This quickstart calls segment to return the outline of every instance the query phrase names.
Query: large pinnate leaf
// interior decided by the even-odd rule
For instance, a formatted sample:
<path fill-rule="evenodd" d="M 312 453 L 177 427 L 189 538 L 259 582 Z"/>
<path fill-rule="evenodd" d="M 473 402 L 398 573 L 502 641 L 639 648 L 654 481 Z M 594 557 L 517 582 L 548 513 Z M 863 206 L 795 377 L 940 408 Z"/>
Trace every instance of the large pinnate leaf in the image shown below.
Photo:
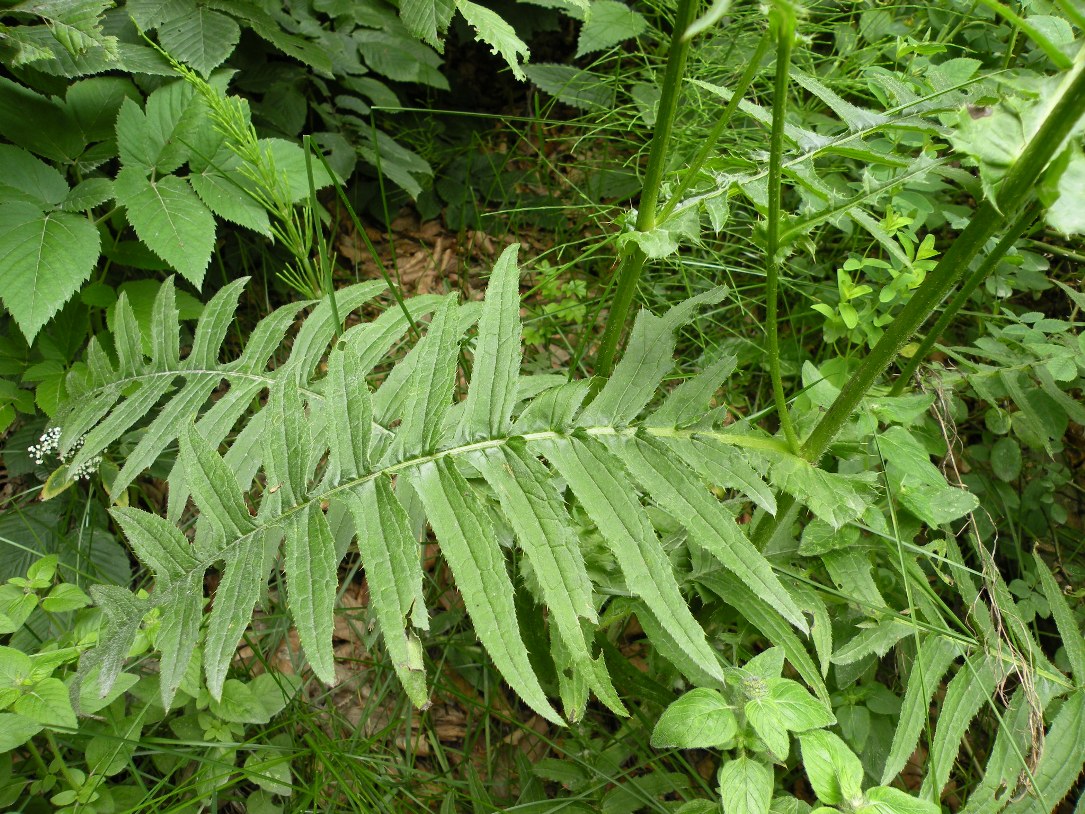
<path fill-rule="evenodd" d="M 44 325 L 79 288 L 92 272 L 99 256 L 100 240 L 98 231 L 86 217 L 62 212 L 43 212 L 40 206 L 26 201 L 0 202 L 0 297 L 27 339 L 32 341 Z"/>
<path fill-rule="evenodd" d="M 640 315 L 627 356 L 586 409 L 587 385 L 522 377 L 516 248 L 510 248 L 497 261 L 485 303 L 457 304 L 452 297 L 421 296 L 405 303 L 412 322 L 433 315 L 412 350 L 371 391 L 368 375 L 412 325 L 397 307 L 336 337 L 339 325 L 328 303 L 317 305 L 292 338 L 287 360 L 267 369 L 298 309 L 282 309 L 256 326 L 241 357 L 221 362 L 219 353 L 242 283 L 225 287 L 204 309 L 187 355 L 182 357 L 173 287 L 164 284 L 156 300 L 148 338 L 124 298 L 115 314 L 116 359 L 96 345 L 61 414 L 65 442 L 86 433 L 82 457 L 99 453 L 141 421 L 150 423 L 118 481 L 126 484 L 178 439 L 181 459 L 169 478 L 168 520 L 131 509 L 119 510 L 116 519 L 158 582 L 146 600 L 117 589 L 99 589 L 96 595 L 111 602 L 101 646 L 86 658 L 85 670 L 101 664 L 104 691 L 117 673 L 144 614 L 155 607 L 170 621 L 161 628 L 163 700 L 168 705 L 200 638 L 203 573 L 214 565 L 223 571 L 204 634 L 202 658 L 211 695 L 221 695 L 236 647 L 275 567 L 285 572 L 287 605 L 315 676 L 333 682 L 332 626 L 341 557 L 328 512 L 350 520 L 388 658 L 413 702 L 427 705 L 424 634 L 428 627 L 421 562 L 422 518 L 439 545 L 481 644 L 520 699 L 546 720 L 560 721 L 534 669 L 519 625 L 513 562 L 524 571 L 523 585 L 549 612 L 546 630 L 567 717 L 583 716 L 588 691 L 617 713 L 625 712 L 591 635 L 606 596 L 597 592 L 579 545 L 587 524 L 602 539 L 647 630 L 682 672 L 724 685 L 721 657 L 690 610 L 684 587 L 652 522 L 663 510 L 688 530 L 688 547 L 722 568 L 710 581 L 732 596 L 739 585 L 757 606 L 757 620 L 821 697 L 827 693 L 798 636 L 808 628 L 801 606 L 708 486 L 724 486 L 770 506 L 772 498 L 743 450 L 787 456 L 775 439 L 718 429 L 701 419 L 731 362 L 714 364 L 654 413 L 647 406 L 671 367 L 676 330 L 726 293 L 711 291 L 658 316 Z M 365 283 L 336 292 L 339 319 L 377 294 L 381 284 Z M 466 335 L 477 322 L 467 396 L 457 402 L 458 369 Z M 198 515 L 191 544 L 177 529 L 189 500 Z M 251 417 L 244 416 L 254 401 L 263 404 Z M 805 694 L 795 705 L 818 706 Z"/>

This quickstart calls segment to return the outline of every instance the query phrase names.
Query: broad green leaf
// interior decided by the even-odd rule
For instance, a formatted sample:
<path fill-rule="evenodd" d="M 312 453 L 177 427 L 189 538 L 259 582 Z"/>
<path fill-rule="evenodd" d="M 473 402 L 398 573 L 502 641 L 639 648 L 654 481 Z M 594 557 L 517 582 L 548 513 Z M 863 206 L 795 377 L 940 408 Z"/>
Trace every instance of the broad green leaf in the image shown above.
<path fill-rule="evenodd" d="M 63 212 L 43 213 L 38 205 L 22 201 L 0 203 L 0 278 L 0 297 L 28 341 L 32 341 L 41 329 L 91 274 L 99 257 L 100 240 L 98 230 L 87 218 Z"/>
<path fill-rule="evenodd" d="M 822 730 L 814 730 L 800 736 L 802 760 L 807 776 L 818 799 L 825 804 L 835 806 L 854 806 L 862 800 L 861 786 L 864 773 L 862 765 L 857 757 L 841 738 L 832 733 Z"/>
<path fill-rule="evenodd" d="M 723 677 L 716 654 L 708 644 L 703 630 L 694 618 L 681 594 L 671 566 L 644 510 L 614 473 L 620 470 L 613 458 L 594 441 L 584 442 L 574 439 L 564 443 L 542 442 L 537 449 L 547 457 L 566 481 L 614 553 L 629 588 L 634 595 L 642 599 L 661 625 L 668 631 L 683 654 L 708 675 L 722 681 Z"/>
<path fill-rule="evenodd" d="M 117 175 L 114 187 L 117 203 L 126 207 L 128 219 L 142 241 L 154 252 L 178 271 L 197 288 L 201 286 L 213 250 L 216 229 L 214 218 L 184 179 L 169 175 L 152 180 L 140 168 L 125 166 Z"/>
<path fill-rule="evenodd" d="M 21 746 L 44 728 L 43 724 L 24 716 L 8 712 L 0 713 L 0 755 Z"/>
<path fill-rule="evenodd" d="M 518 243 L 505 248 L 495 264 L 490 279 L 478 327 L 479 331 L 471 380 L 458 435 L 466 441 L 497 437 L 507 432 L 516 396 L 516 388 L 522 354 L 519 308 L 519 270 L 517 266 Z"/>
<path fill-rule="evenodd" d="M 32 204 L 41 209 L 48 209 L 60 203 L 69 194 L 68 185 L 63 176 L 59 171 L 33 156 L 30 152 L 10 144 L 0 144 L 0 201 L 7 202 L 20 201 Z"/>
<path fill-rule="evenodd" d="M 786 731 L 800 732 L 832 725 L 836 720 L 826 705 L 813 697 L 797 682 L 782 678 L 754 679 L 755 692 L 744 708 L 747 718 L 772 752 L 781 759 L 787 758 L 788 746 Z"/>
<path fill-rule="evenodd" d="M 154 170 L 160 175 L 175 171 L 190 158 L 190 145 L 198 135 L 200 128 L 208 125 L 202 103 L 191 86 L 182 80 L 176 80 L 151 93 L 143 110 L 130 98 L 124 99 L 116 120 L 117 146 L 121 162 L 125 169 L 142 169 L 145 175 Z"/>
<path fill-rule="evenodd" d="M 271 237 L 271 227 L 266 209 L 251 194 L 254 189 L 253 182 L 239 170 L 240 159 L 231 153 L 224 155 L 221 150 L 206 167 L 189 173 L 188 181 L 201 200 L 213 213 L 226 220 L 252 230 L 267 237 Z"/>
<path fill-rule="evenodd" d="M 857 810 L 857 814 L 940 814 L 941 808 L 932 801 L 915 797 L 901 790 L 886 786 L 879 786 L 870 789 L 865 793 L 866 803 Z"/>
<path fill-rule="evenodd" d="M 393 493 L 387 478 L 382 476 L 365 482 L 356 489 L 344 493 L 343 497 L 353 517 L 358 534 L 358 545 L 370 592 L 370 600 L 394 669 L 413 703 L 422 708 L 429 705 L 424 666 L 414 653 L 413 635 L 407 628 L 409 618 L 415 627 L 428 628 L 422 590 L 422 575 L 419 544 L 411 535 L 407 516 Z"/>
<path fill-rule="evenodd" d="M 206 77 L 232 53 L 240 38 L 240 28 L 232 18 L 198 5 L 191 5 L 182 15 L 165 20 L 158 27 L 157 33 L 162 47 L 178 60 L 188 64 Z"/>
<path fill-rule="evenodd" d="M 399 7 L 401 19 L 411 34 L 421 39 L 439 51 L 443 50 L 443 37 L 456 9 L 455 0 L 402 0 Z"/>
<path fill-rule="evenodd" d="M 771 804 L 774 782 L 773 769 L 754 758 L 743 755 L 736 758 L 725 761 L 720 768 L 718 776 L 724 814 L 768 814 Z"/>
<path fill-rule="evenodd" d="M 305 151 L 301 146 L 293 142 L 276 138 L 259 139 L 260 151 L 266 151 L 279 177 L 283 193 L 290 202 L 299 202 L 309 196 L 309 174 L 306 168 Z M 313 159 L 311 167 L 314 187 L 319 190 L 332 184 L 332 179 L 321 162 Z"/>
<path fill-rule="evenodd" d="M 77 728 L 77 720 L 69 695 L 68 689 L 59 678 L 45 678 L 24 689 L 22 694 L 11 707 L 11 712 L 48 727 Z"/>
<path fill-rule="evenodd" d="M 559 724 L 561 719 L 549 704 L 532 668 L 516 622 L 513 587 L 508 575 L 506 563 L 488 516 L 466 480 L 444 458 L 419 466 L 411 476 L 412 484 L 424 504 L 427 516 L 453 574 L 478 636 L 501 673 L 523 700 L 541 716 Z"/>
<path fill-rule="evenodd" d="M 492 53 L 502 58 L 509 66 L 515 78 L 522 81 L 527 79 L 519 60 L 527 61 L 529 57 L 528 45 L 520 39 L 514 28 L 495 12 L 485 7 L 466 0 L 456 0 L 456 7 L 470 26 L 475 30 L 476 38 L 491 47 Z"/>
<path fill-rule="evenodd" d="M 737 720 L 732 708 L 718 691 L 708 688 L 696 688 L 687 692 L 665 709 L 652 730 L 651 745 L 656 748 L 702 749 L 725 748 L 738 732 Z"/>
<path fill-rule="evenodd" d="M 639 36 L 647 27 L 647 23 L 643 16 L 619 0 L 592 0 L 587 17 L 581 28 L 578 39 L 576 57 L 578 58 L 592 52 L 606 50 L 627 40 Z"/>
<path fill-rule="evenodd" d="M 1085 686 L 1085 641 L 1076 621 L 1075 616 L 1067 602 L 1066 598 L 1047 565 L 1041 556 L 1038 549 L 1034 549 L 1033 554 L 1041 586 L 1061 637 L 1062 644 L 1071 667 L 1071 671 L 1078 686 Z"/>
<path fill-rule="evenodd" d="M 50 613 L 63 613 L 82 608 L 91 604 L 92 600 L 79 586 L 69 583 L 62 583 L 53 587 L 46 596 L 41 599 L 41 608 Z"/>
<path fill-rule="evenodd" d="M 79 183 L 73 188 L 69 192 L 60 204 L 60 208 L 68 212 L 85 212 L 101 205 L 113 199 L 113 183 L 111 179 L 101 178 L 89 178 Z"/>
<path fill-rule="evenodd" d="M 955 659 L 961 654 L 960 645 L 950 639 L 930 634 L 920 644 L 908 678 L 902 708 L 881 779 L 883 785 L 890 783 L 903 769 L 914 752 L 921 732 L 928 723 L 930 704 L 946 672 Z"/>
<path fill-rule="evenodd" d="M 615 437 L 605 440 L 609 449 L 616 453 L 644 489 L 677 521 L 690 530 L 694 543 L 708 552 L 780 612 L 786 619 L 804 633 L 809 628 L 801 611 L 776 576 L 768 562 L 742 532 L 728 510 L 700 483 L 684 469 L 674 464 L 665 445 L 656 439 Z"/>

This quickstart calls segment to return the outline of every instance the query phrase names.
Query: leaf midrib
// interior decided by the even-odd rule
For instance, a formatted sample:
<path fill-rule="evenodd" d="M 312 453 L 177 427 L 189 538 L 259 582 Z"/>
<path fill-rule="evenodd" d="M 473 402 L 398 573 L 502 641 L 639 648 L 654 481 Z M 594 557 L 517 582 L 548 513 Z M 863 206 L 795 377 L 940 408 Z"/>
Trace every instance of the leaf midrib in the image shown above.
<path fill-rule="evenodd" d="M 340 492 L 352 489 L 385 475 L 392 475 L 442 459 L 500 447 L 512 442 L 559 441 L 570 438 L 572 434 L 550 430 L 522 434 L 464 444 L 397 462 L 324 490 L 278 513 L 272 520 L 253 526 L 249 532 L 238 536 L 212 556 L 200 559 L 186 574 L 202 573 L 216 563 L 226 558 L 232 550 L 254 535 L 261 534 L 279 526 L 286 519 L 314 504 L 319 504 Z M 609 426 L 577 427 L 576 431 L 593 437 L 606 436 L 633 436 L 639 432 L 662 438 L 678 438 L 707 437 L 724 444 L 765 450 L 794 457 L 785 443 L 775 438 L 734 434 L 700 429 L 685 430 L 669 427 L 638 427 L 618 428 Z M 167 589 L 153 592 L 151 608 L 164 606 L 170 601 L 173 591 Z M 173 585 L 182 584 L 183 580 L 176 580 Z"/>

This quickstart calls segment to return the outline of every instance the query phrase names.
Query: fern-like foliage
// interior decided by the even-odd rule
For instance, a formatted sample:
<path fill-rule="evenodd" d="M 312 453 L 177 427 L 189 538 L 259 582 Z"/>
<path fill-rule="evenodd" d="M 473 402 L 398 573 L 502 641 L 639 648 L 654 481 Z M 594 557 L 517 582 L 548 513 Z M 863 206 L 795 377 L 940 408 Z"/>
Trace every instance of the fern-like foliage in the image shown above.
<path fill-rule="evenodd" d="M 625 590 L 642 604 L 665 651 L 687 674 L 722 681 L 721 662 L 689 608 L 644 504 L 649 499 L 686 527 L 691 543 L 768 606 L 781 636 L 809 630 L 802 607 L 706 484 L 733 489 L 774 510 L 762 473 L 777 467 L 784 486 L 835 526 L 860 514 L 865 483 L 815 470 L 765 434 L 716 428 L 708 403 L 734 365 L 724 358 L 674 390 L 652 411 L 645 411 L 673 364 L 674 330 L 726 294 L 719 289 L 678 305 L 662 317 L 643 312 L 635 323 L 628 351 L 611 378 L 584 407 L 590 383 L 521 378 L 518 271 L 512 247 L 494 268 L 485 304 L 457 304 L 452 297 L 419 297 L 407 302 L 413 318 L 433 313 L 424 336 L 371 393 L 365 378 L 408 329 L 407 316 L 395 308 L 337 338 L 329 307 L 318 305 L 295 334 L 288 359 L 271 371 L 267 365 L 300 307 L 277 310 L 257 326 L 240 358 L 222 364 L 216 357 L 244 282 L 234 282 L 215 295 L 197 325 L 189 354 L 181 360 L 173 289 L 164 285 L 155 306 L 148 356 L 128 303 L 118 301 L 115 326 L 116 363 L 99 343 L 91 343 L 86 368 L 70 382 L 71 399 L 62 416 L 62 447 L 86 439 L 69 463 L 70 472 L 140 422 L 149 422 L 111 487 L 115 495 L 171 445 L 180 442 L 165 519 L 133 508 L 115 508 L 114 517 L 157 581 L 146 600 L 115 586 L 95 589 L 109 622 L 84 668 L 101 665 L 101 688 L 111 685 L 147 612 L 159 608 L 162 700 L 169 703 L 198 645 L 204 609 L 203 574 L 216 565 L 223 571 L 203 639 L 203 664 L 212 694 L 220 693 L 231 657 L 281 551 L 288 605 L 315 675 L 333 681 L 332 624 L 340 558 L 326 512 L 350 518 L 370 587 L 372 606 L 396 671 L 414 703 L 427 703 L 419 632 L 426 629 L 420 549 L 410 518 L 424 514 L 448 563 L 479 638 L 510 685 L 539 714 L 559 720 L 535 675 L 515 619 L 513 584 L 490 512 L 506 519 L 549 612 L 552 647 L 566 714 L 577 717 L 591 692 L 616 711 L 623 710 L 590 636 L 599 611 L 564 488 L 594 524 L 618 566 Z M 464 400 L 454 401 L 460 350 L 466 331 L 477 321 L 472 380 Z M 337 292 L 340 314 L 378 294 L 380 285 L 366 283 Z M 190 497 L 198 515 L 192 541 L 177 528 Z M 245 497 L 256 479 L 262 486 L 251 512 Z M 248 413 L 266 392 L 263 407 Z"/>

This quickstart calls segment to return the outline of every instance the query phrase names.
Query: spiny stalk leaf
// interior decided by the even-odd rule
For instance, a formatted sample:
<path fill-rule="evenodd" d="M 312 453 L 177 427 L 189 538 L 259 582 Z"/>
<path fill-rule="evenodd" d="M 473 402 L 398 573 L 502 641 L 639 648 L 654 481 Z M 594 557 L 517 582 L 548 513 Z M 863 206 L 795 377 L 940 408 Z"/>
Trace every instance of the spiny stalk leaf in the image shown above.
<path fill-rule="evenodd" d="M 668 449 L 662 442 L 649 438 L 611 437 L 603 440 L 618 455 L 647 492 L 680 523 L 690 529 L 695 543 L 702 547 L 772 605 L 799 630 L 808 633 L 808 626 L 799 608 L 775 575 L 769 563 L 746 537 L 730 515 L 695 477 L 673 463 Z"/>
<path fill-rule="evenodd" d="M 498 436 L 507 430 L 517 393 L 516 385 L 521 361 L 521 324 L 519 314 L 519 273 L 516 262 L 518 244 L 513 244 L 504 250 L 494 266 L 479 323 L 479 333 L 471 382 L 460 427 L 460 437 L 469 440 Z"/>
<path fill-rule="evenodd" d="M 471 488 L 459 473 L 443 459 L 419 466 L 412 482 L 425 507 L 430 522 L 438 538 L 478 635 L 501 672 L 525 702 L 544 718 L 560 724 L 561 719 L 549 704 L 532 668 L 516 622 L 513 589 L 500 548 L 490 521 Z"/>
<path fill-rule="evenodd" d="M 1075 617 L 1053 575 L 1036 549 L 1033 553 L 1041 585 L 1060 635 L 1077 686 L 1085 686 L 1085 639 L 1078 627 Z"/>
<path fill-rule="evenodd" d="M 539 444 L 539 449 L 555 465 L 611 547 L 631 591 L 643 600 L 658 620 L 675 639 L 685 656 L 709 675 L 723 681 L 723 675 L 715 653 L 708 644 L 703 630 L 693 617 L 679 590 L 670 562 L 666 558 L 644 509 L 614 473 L 622 469 L 595 441 L 572 438 L 568 444 L 546 442 Z"/>
<path fill-rule="evenodd" d="M 187 357 L 180 359 L 178 315 L 171 285 L 161 286 L 148 336 L 142 338 L 123 302 L 117 309 L 121 346 L 116 365 L 97 340 L 90 343 L 85 371 L 70 380 L 71 401 L 60 414 L 68 442 L 85 432 L 99 450 L 142 421 L 148 440 L 124 474 L 129 480 L 179 436 L 180 457 L 170 476 L 166 522 L 125 511 L 117 520 L 157 579 L 148 602 L 113 590 L 99 654 L 87 656 L 85 672 L 101 663 L 107 691 L 147 610 L 156 609 L 168 620 L 160 629 L 164 701 L 169 702 L 197 644 L 204 572 L 214 565 L 223 568 L 204 636 L 203 663 L 212 697 L 221 696 L 234 653 L 281 550 L 289 610 L 316 675 L 334 681 L 331 636 L 339 554 L 326 512 L 350 513 L 377 620 L 394 667 L 414 702 L 427 703 L 422 644 L 413 631 L 427 628 L 419 536 L 429 522 L 483 645 L 508 683 L 538 714 L 559 721 L 535 675 L 521 634 L 509 562 L 494 523 L 511 530 L 529 583 L 549 610 L 549 624 L 540 626 L 531 646 L 550 646 L 569 717 L 582 715 L 589 690 L 615 712 L 624 712 L 601 658 L 592 656 L 598 597 L 580 547 L 584 511 L 615 558 L 646 632 L 689 676 L 723 685 L 720 659 L 690 611 L 671 563 L 644 504 L 653 500 L 691 533 L 692 552 L 706 563 L 708 550 L 737 575 L 721 570 L 712 584 L 772 638 L 819 697 L 828 697 L 820 673 L 786 619 L 804 629 L 803 608 L 812 602 L 785 588 L 702 479 L 775 509 L 759 470 L 789 458 L 774 438 L 715 429 L 708 401 L 732 363 L 723 360 L 679 390 L 654 419 L 639 417 L 671 367 L 675 329 L 723 292 L 714 290 L 659 317 L 641 316 L 634 346 L 613 379 L 578 417 L 589 383 L 519 376 L 518 284 L 513 250 L 500 259 L 487 302 L 456 305 L 452 297 L 421 296 L 387 312 L 336 337 L 338 322 L 327 301 L 316 304 L 293 338 L 287 359 L 268 369 L 301 305 L 278 310 L 257 325 L 239 359 L 220 361 L 219 353 L 241 285 L 231 285 L 207 305 Z M 427 330 L 372 394 L 365 379 L 417 319 L 435 310 Z M 467 398 L 454 404 L 461 338 L 481 320 Z M 364 283 L 337 291 L 340 318 L 379 292 L 380 283 Z M 198 516 L 191 545 L 177 530 L 190 499 Z M 211 403 L 207 399 L 224 381 L 229 386 Z"/>
<path fill-rule="evenodd" d="M 909 675 L 899 719 L 881 779 L 882 785 L 888 785 L 906 765 L 908 759 L 914 752 L 921 732 L 928 719 L 931 701 L 949 667 L 961 653 L 960 645 L 944 637 L 932 635 L 922 639 Z"/>
<path fill-rule="evenodd" d="M 416 640 L 407 628 L 409 617 L 416 628 L 428 629 L 422 590 L 423 577 L 419 555 L 419 545 L 411 536 L 406 514 L 393 493 L 388 478 L 382 476 L 361 484 L 357 489 L 344 492 L 342 496 L 352 515 L 358 534 L 358 545 L 366 575 L 370 599 L 396 673 L 412 701 L 424 709 L 428 703 L 424 666 L 414 654 Z"/>
<path fill-rule="evenodd" d="M 1040 758 L 1032 774 L 1034 785 L 1032 792 L 1012 803 L 1006 810 L 1006 814 L 1041 814 L 1054 810 L 1069 792 L 1081 774 L 1085 753 L 1081 746 L 1085 743 L 1085 689 L 1078 689 L 1064 701 L 1060 710 L 1046 735 Z"/>
<path fill-rule="evenodd" d="M 970 660 L 966 658 L 965 664 L 949 683 L 938 719 L 933 742 L 930 747 L 930 765 L 922 787 L 924 796 L 938 798 L 947 782 L 969 724 L 983 706 L 988 703 L 1000 677 L 990 659 Z"/>

